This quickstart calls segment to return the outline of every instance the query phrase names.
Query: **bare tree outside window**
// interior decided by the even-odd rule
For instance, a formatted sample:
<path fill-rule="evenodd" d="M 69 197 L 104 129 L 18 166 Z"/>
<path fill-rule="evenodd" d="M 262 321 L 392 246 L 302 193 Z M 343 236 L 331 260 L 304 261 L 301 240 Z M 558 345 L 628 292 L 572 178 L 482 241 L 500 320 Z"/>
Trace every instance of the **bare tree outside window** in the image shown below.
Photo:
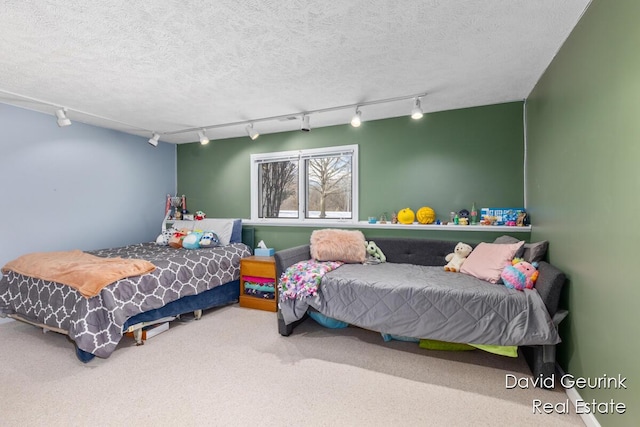
<path fill-rule="evenodd" d="M 333 220 L 356 223 L 358 219 L 358 146 L 354 145 L 338 146 L 266 153 L 251 154 L 251 220 L 274 224 L 290 224 L 320 222 L 329 224 Z"/>
<path fill-rule="evenodd" d="M 306 161 L 308 190 L 307 209 L 306 218 L 351 218 L 351 209 L 352 167 L 351 156 L 334 156 L 328 157 L 313 158 Z"/>
<path fill-rule="evenodd" d="M 276 218 L 281 217 L 281 207 L 286 200 L 289 205 L 297 205 L 298 194 L 297 190 L 298 170 L 296 163 L 289 161 L 274 162 L 262 163 L 259 168 L 260 178 L 260 218 Z"/>

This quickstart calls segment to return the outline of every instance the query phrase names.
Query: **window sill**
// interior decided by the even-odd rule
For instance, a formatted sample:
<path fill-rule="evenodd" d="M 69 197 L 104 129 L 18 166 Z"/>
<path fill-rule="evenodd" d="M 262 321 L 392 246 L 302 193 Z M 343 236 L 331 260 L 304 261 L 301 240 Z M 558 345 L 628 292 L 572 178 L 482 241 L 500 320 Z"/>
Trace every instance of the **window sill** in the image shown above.
<path fill-rule="evenodd" d="M 243 219 L 243 225 L 260 226 L 288 227 L 341 228 L 362 228 L 385 229 L 400 229 L 419 230 L 442 231 L 486 231 L 491 232 L 500 231 L 513 233 L 526 232 L 530 232 L 533 226 L 503 226 L 471 225 L 447 225 L 425 224 L 414 223 L 412 224 L 396 224 L 388 223 L 384 224 L 378 223 L 372 224 L 367 221 L 349 222 L 351 221 L 313 221 L 283 220 L 278 222 L 265 220 L 259 220 L 255 221 Z"/>

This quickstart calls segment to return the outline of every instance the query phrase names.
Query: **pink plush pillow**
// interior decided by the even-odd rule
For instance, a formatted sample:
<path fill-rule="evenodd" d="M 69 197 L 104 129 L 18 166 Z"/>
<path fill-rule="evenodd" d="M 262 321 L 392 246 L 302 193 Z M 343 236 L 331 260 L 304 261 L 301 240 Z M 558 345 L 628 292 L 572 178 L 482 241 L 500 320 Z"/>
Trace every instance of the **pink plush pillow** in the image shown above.
<path fill-rule="evenodd" d="M 363 263 L 366 259 L 366 249 L 365 238 L 362 231 L 356 230 L 322 229 L 324 230 L 314 230 L 311 235 L 310 242 L 310 250 L 312 258 L 321 261 L 342 261 L 346 263 Z"/>
<path fill-rule="evenodd" d="M 505 267 L 510 264 L 516 253 L 524 243 L 523 241 L 511 244 L 503 244 L 481 243 L 474 249 L 461 266 L 460 272 L 467 274 L 492 283 L 498 283 L 501 273 Z"/>

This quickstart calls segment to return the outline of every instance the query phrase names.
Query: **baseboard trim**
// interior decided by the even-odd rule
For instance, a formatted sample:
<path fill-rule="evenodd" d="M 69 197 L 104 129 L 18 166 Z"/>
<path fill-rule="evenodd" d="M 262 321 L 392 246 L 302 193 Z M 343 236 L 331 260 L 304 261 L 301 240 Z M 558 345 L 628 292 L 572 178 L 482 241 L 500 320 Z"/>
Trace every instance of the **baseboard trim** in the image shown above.
<path fill-rule="evenodd" d="M 601 427 L 601 424 L 598 422 L 593 413 L 586 414 L 578 414 L 581 418 L 586 427 Z M 573 387 L 571 388 L 565 388 L 565 391 L 575 410 L 576 406 L 576 402 L 579 400 L 583 400 L 581 396 L 577 390 Z M 556 361 L 556 369 L 559 373 L 561 377 L 565 375 L 565 372 Z"/>

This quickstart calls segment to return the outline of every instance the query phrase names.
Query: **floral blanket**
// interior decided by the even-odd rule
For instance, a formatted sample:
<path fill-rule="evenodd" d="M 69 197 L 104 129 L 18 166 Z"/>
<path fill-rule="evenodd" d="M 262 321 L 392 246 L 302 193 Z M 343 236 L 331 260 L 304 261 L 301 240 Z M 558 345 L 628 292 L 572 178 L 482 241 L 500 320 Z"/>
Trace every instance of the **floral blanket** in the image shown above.
<path fill-rule="evenodd" d="M 287 300 L 298 300 L 316 295 L 318 291 L 318 287 L 324 274 L 325 274 L 343 265 L 343 262 L 335 261 L 317 261 L 313 259 L 299 262 L 289 267 L 283 273 L 278 284 L 280 299 L 283 302 Z"/>

